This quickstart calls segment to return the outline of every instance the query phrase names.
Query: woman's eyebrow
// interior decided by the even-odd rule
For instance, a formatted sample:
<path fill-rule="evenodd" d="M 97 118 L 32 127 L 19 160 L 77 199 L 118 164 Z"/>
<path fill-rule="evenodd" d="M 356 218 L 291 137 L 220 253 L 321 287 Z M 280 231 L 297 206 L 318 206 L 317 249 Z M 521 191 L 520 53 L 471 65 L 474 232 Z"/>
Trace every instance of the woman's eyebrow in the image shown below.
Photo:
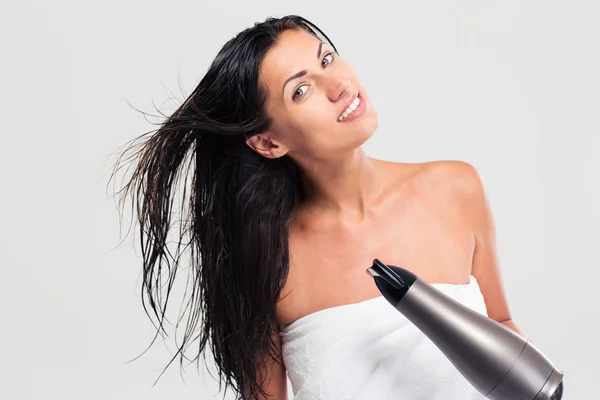
<path fill-rule="evenodd" d="M 285 87 L 289 81 L 299 78 L 307 74 L 307 70 L 303 70 L 293 75 L 286 80 L 283 85 L 282 92 L 282 94 L 285 90 Z M 320 58 L 321 52 L 322 52 L 322 48 L 325 43 L 324 42 L 320 42 L 317 53 L 317 59 Z"/>

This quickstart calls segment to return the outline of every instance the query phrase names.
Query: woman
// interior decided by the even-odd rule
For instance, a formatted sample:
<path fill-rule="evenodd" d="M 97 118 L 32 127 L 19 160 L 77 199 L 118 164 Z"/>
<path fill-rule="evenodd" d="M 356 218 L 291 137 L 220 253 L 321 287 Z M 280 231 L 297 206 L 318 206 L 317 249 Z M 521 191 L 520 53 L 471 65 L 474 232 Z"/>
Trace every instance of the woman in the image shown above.
<path fill-rule="evenodd" d="M 344 305 L 363 304 L 381 295 L 366 271 L 376 257 L 389 264 L 401 265 L 432 284 L 464 286 L 475 277 L 490 317 L 514 329 L 502 286 L 496 255 L 493 223 L 480 179 L 471 165 L 453 160 L 412 164 L 381 161 L 366 156 L 361 145 L 374 134 L 379 120 L 367 92 L 350 66 L 341 58 L 327 36 L 312 24 L 297 15 L 278 19 L 270 18 L 243 31 L 226 43 L 195 90 L 156 132 L 148 133 L 137 151 L 139 161 L 131 179 L 125 187 L 122 199 L 130 192 L 137 201 L 142 238 L 145 301 L 152 308 L 162 329 L 165 311 L 178 266 L 180 247 L 172 255 L 167 246 L 175 181 L 187 166 L 193 173 L 183 191 L 189 222 L 180 233 L 179 245 L 188 234 L 192 260 L 189 298 L 182 311 L 189 314 L 179 354 L 182 359 L 194 340 L 199 338 L 199 347 L 192 350 L 196 358 L 210 345 L 222 381 L 244 399 L 287 399 L 286 368 L 291 363 L 282 356 L 282 329 L 324 310 L 341 311 Z M 302 365 L 294 365 L 295 373 L 289 375 L 296 392 L 305 391 L 305 398 L 326 398 L 324 387 L 330 375 L 299 388 Z M 309 386 L 321 388 L 311 395 Z"/>

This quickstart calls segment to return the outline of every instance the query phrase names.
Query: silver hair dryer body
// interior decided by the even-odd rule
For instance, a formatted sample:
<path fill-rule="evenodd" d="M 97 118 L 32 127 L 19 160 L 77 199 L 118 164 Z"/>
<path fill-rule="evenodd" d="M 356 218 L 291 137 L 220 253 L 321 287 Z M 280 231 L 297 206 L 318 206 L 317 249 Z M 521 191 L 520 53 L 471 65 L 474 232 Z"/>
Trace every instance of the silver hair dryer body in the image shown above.
<path fill-rule="evenodd" d="M 399 267 L 386 265 L 376 259 L 368 270 L 373 276 L 376 284 L 384 297 L 401 313 L 419 329 L 439 348 L 471 385 L 486 397 L 493 400 L 561 400 L 563 392 L 563 374 L 529 341 L 505 326 L 465 306 L 446 295 L 408 271 Z"/>

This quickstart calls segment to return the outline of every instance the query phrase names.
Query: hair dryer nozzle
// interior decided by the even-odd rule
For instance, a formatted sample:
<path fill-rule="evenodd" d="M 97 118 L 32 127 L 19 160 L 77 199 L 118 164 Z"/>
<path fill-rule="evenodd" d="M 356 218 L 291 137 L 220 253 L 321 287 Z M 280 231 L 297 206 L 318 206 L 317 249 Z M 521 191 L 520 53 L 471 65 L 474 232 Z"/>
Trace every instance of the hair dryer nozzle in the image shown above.
<path fill-rule="evenodd" d="M 373 277 L 378 288 L 384 297 L 395 307 L 408 291 L 417 278 L 415 275 L 404 269 L 395 266 L 383 264 L 379 259 L 374 259 L 372 267 L 366 269 Z"/>

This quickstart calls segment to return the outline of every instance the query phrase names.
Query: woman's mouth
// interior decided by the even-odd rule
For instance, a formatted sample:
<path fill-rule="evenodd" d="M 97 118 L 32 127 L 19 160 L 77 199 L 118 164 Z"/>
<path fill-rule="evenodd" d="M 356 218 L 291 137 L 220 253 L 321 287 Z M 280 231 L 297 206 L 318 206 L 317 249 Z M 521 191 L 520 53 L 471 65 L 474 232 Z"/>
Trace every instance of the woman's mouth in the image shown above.
<path fill-rule="evenodd" d="M 338 118 L 338 122 L 348 122 L 353 120 L 359 117 L 364 113 L 365 107 L 365 102 L 363 98 L 362 99 L 358 93 L 355 98 L 350 104 Z"/>

